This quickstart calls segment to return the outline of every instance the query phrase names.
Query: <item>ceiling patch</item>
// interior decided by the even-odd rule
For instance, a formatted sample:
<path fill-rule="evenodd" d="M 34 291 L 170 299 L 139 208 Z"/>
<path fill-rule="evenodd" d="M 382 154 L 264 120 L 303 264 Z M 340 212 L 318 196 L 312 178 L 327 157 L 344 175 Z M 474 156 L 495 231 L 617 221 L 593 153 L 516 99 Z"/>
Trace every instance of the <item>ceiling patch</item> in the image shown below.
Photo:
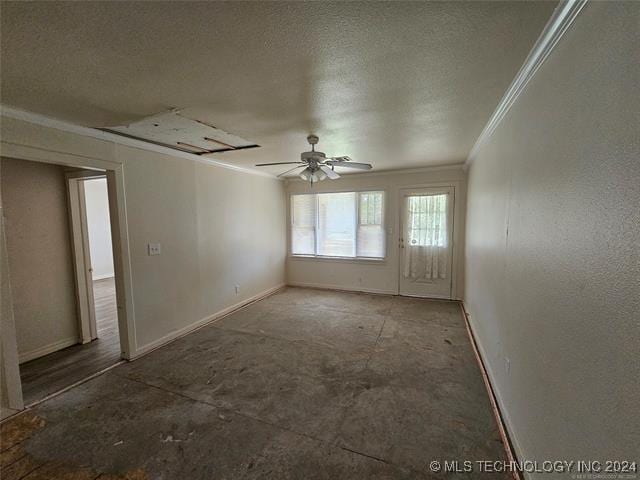
<path fill-rule="evenodd" d="M 175 110 L 168 112 L 148 117 L 128 125 L 101 128 L 101 130 L 155 144 L 198 155 L 204 155 L 259 147 L 259 145 L 198 120 L 185 117 Z"/>

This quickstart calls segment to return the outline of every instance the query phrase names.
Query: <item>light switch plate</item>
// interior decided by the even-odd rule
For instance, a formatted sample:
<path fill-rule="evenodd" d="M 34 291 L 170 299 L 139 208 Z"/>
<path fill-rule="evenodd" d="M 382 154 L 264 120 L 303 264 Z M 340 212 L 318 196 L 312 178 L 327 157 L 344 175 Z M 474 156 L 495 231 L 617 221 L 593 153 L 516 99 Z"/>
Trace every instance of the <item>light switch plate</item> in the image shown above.
<path fill-rule="evenodd" d="M 160 255 L 161 253 L 161 244 L 159 243 L 149 243 L 148 246 L 148 255 L 151 256 L 156 255 Z"/>

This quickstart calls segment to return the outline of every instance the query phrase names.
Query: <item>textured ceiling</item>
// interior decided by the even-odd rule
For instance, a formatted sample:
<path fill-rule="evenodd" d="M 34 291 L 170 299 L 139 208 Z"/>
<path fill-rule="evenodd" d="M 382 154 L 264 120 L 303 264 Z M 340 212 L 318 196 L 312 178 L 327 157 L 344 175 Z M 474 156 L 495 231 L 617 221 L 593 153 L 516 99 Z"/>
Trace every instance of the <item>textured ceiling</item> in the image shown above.
<path fill-rule="evenodd" d="M 344 3 L 206 2 L 3 2 L 1 6 L 1 101 L 5 104 L 91 127 L 119 125 L 175 107 L 187 114 L 263 146 L 258 149 L 219 154 L 214 157 L 230 163 L 248 166 L 258 162 L 297 160 L 306 146 L 306 135 L 312 132 L 320 136 L 319 149 L 330 155 L 349 155 L 356 161 L 372 163 L 377 170 L 462 162 L 550 16 L 556 2 L 515 2 Z M 283 168 L 267 170 L 277 174 Z"/>

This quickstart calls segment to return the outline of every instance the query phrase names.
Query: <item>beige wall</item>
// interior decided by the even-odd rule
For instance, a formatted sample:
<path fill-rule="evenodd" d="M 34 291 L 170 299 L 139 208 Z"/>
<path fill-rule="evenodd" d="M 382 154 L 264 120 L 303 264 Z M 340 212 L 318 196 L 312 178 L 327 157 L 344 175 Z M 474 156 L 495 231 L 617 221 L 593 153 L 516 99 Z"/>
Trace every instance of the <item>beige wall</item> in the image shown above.
<path fill-rule="evenodd" d="M 135 342 L 132 357 L 194 326 L 223 310 L 284 283 L 285 238 L 284 225 L 285 206 L 282 182 L 272 178 L 257 176 L 173 156 L 139 149 L 5 117 L 2 126 L 3 141 L 8 148 L 34 147 L 32 154 L 47 158 L 54 158 L 80 167 L 88 165 L 87 157 L 123 165 L 126 209 L 131 265 Z M 147 256 L 148 242 L 162 243 L 162 255 Z M 236 295 L 234 285 L 240 285 L 240 293 Z"/>
<path fill-rule="evenodd" d="M 399 262 L 398 236 L 400 208 L 399 203 L 400 189 L 432 184 L 443 185 L 457 184 L 454 217 L 454 268 L 456 272 L 456 296 L 462 299 L 463 287 L 463 264 L 461 257 L 463 251 L 466 193 L 465 174 L 460 167 L 426 168 L 418 171 L 389 173 L 380 172 L 354 175 L 345 175 L 337 180 L 326 180 L 311 187 L 306 181 L 288 180 L 286 189 L 288 194 L 338 191 L 377 190 L 384 190 L 386 194 L 387 259 L 381 263 L 362 260 L 344 260 L 304 258 L 287 256 L 287 280 L 289 284 L 394 294 L 398 294 Z"/>
<path fill-rule="evenodd" d="M 2 200 L 6 224 L 6 238 L 17 340 L 17 346 L 21 363 L 66 347 L 78 342 L 78 324 L 76 308 L 74 276 L 68 217 L 66 188 L 63 167 L 21 160 L 2 158 L 0 173 L 2 185 Z"/>
<path fill-rule="evenodd" d="M 182 328 L 273 287 L 284 284 L 284 263 L 285 249 L 283 184 L 277 180 L 233 171 L 182 159 L 177 159 L 126 147 L 117 147 L 118 155 L 125 160 L 125 180 L 135 303 L 137 343 L 139 347 L 151 344 L 171 331 Z M 148 242 L 162 243 L 161 256 L 147 256 Z M 240 295 L 235 295 L 235 285 L 240 285 Z"/>
<path fill-rule="evenodd" d="M 589 2 L 476 158 L 469 173 L 466 254 L 466 306 L 521 459 L 639 460 L 640 430 L 640 316 L 640 147 L 639 143 L 640 75 L 638 60 L 640 3 Z"/>

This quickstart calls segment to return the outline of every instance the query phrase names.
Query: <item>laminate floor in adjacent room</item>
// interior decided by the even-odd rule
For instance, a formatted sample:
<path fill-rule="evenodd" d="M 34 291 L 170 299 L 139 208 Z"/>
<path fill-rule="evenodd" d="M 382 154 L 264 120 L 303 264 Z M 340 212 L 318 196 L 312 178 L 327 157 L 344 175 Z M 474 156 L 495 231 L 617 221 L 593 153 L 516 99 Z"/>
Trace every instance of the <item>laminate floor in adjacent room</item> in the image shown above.
<path fill-rule="evenodd" d="M 458 303 L 294 288 L 288 288 L 136 360 L 119 366 L 48 401 L 2 424 L 2 478 L 33 480 L 41 478 L 138 479 L 320 479 L 511 478 L 504 474 L 449 474 L 430 472 L 430 461 L 505 460 L 504 450 Z"/>
<path fill-rule="evenodd" d="M 93 281 L 98 339 L 84 345 L 78 344 L 25 363 L 20 366 L 24 403 L 28 405 L 79 381 L 116 363 L 120 360 L 120 347 L 117 320 L 117 311 L 114 278 Z"/>

